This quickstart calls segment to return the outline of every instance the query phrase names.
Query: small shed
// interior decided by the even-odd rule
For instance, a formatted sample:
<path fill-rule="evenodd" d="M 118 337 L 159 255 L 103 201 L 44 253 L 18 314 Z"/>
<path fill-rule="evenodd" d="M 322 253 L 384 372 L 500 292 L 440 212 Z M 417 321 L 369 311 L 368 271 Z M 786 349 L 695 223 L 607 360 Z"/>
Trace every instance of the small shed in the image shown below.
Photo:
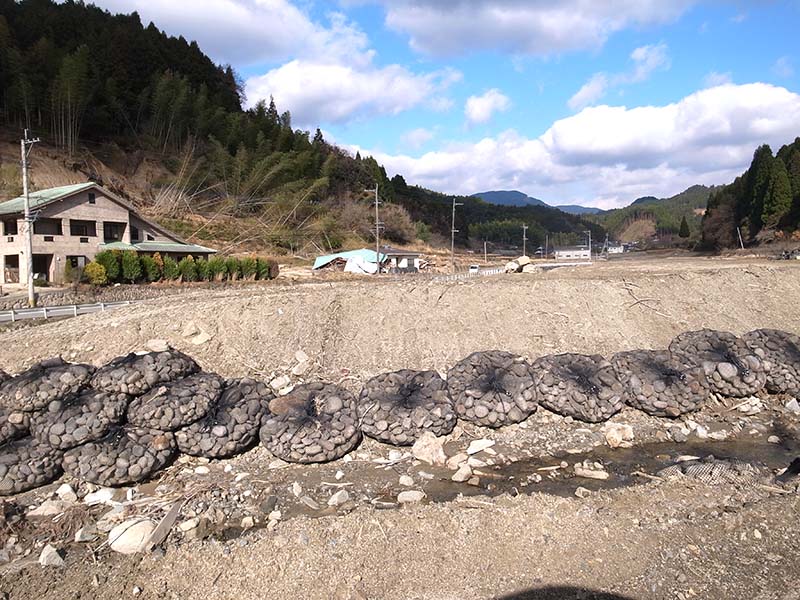
<path fill-rule="evenodd" d="M 384 245 L 381 250 L 386 262 L 385 267 L 391 272 L 418 272 L 422 266 L 421 253 L 398 249 Z"/>
<path fill-rule="evenodd" d="M 581 260 L 591 260 L 590 249 L 586 246 L 572 246 L 568 247 L 562 247 L 555 250 L 555 259 L 558 260 L 568 261 Z"/>

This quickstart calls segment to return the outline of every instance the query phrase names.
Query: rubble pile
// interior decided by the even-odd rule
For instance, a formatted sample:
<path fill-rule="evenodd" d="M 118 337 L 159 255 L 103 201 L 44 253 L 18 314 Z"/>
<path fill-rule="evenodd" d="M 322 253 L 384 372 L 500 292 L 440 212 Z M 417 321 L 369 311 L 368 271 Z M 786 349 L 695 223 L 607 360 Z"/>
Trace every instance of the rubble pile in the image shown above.
<path fill-rule="evenodd" d="M 223 381 L 217 374 L 202 372 L 153 388 L 145 394 L 133 400 L 128 408 L 128 420 L 132 425 L 163 431 L 174 431 L 197 421 L 205 416 L 213 403 L 217 401 L 222 393 Z"/>
<path fill-rule="evenodd" d="M 523 421 L 536 411 L 537 407 L 534 382 L 529 365 L 523 358 L 503 351 L 475 352 L 456 364 L 448 371 L 448 385 L 454 401 L 456 412 L 459 418 L 482 425 L 495 428 Z"/>
<path fill-rule="evenodd" d="M 587 422 L 598 422 L 605 421 L 621 410 L 625 403 L 627 395 L 625 387 L 613 368 L 612 364 L 600 355 L 586 355 L 568 353 L 542 357 L 533 363 L 532 369 L 536 376 L 536 387 L 541 405 L 553 412 Z"/>
<path fill-rule="evenodd" d="M 267 384 L 248 378 L 226 380 L 224 390 L 217 400 L 212 403 L 205 417 L 175 432 L 176 443 L 180 452 L 190 455 L 216 459 L 229 457 L 247 450 L 257 441 L 262 418 L 269 413 L 269 402 L 275 397 Z"/>
<path fill-rule="evenodd" d="M 274 399 L 270 404 L 270 414 L 265 417 L 260 433 L 261 442 L 272 454 L 288 462 L 307 463 L 326 462 L 340 458 L 355 448 L 361 440 L 361 432 L 358 427 L 357 400 L 348 390 L 333 384 L 311 383 L 296 387 L 287 395 Z"/>
<path fill-rule="evenodd" d="M 688 332 L 679 335 L 670 343 L 669 350 L 680 359 L 703 368 L 712 390 L 729 397 L 745 397 L 753 395 L 765 386 L 770 364 L 756 354 L 743 339 L 729 332 L 702 329 Z"/>
<path fill-rule="evenodd" d="M 632 407 L 654 416 L 674 418 L 701 408 L 709 395 L 709 389 L 704 370 L 700 367 L 685 364 L 668 351 L 638 350 L 618 353 L 612 357 L 611 362 L 620 380 L 627 389 L 627 402 Z"/>
<path fill-rule="evenodd" d="M 174 456 L 176 448 L 172 433 L 129 426 L 115 426 L 103 438 L 72 449 L 63 454 L 63 469 L 75 478 L 99 485 L 120 485 L 137 482 L 145 479 L 168 464 Z"/>
<path fill-rule="evenodd" d="M 132 353 L 125 356 L 116 358 L 106 365 L 97 370 L 91 382 L 92 387 L 110 392 L 126 393 L 133 396 L 147 393 L 154 385 L 172 382 L 192 374 L 200 370 L 196 362 L 186 355 L 174 350 L 141 354 Z"/>
<path fill-rule="evenodd" d="M 451 432 L 456 423 L 456 417 L 447 384 L 436 371 L 402 370 L 379 375 L 366 382 L 358 400 L 358 412 L 361 431 L 366 435 L 382 442 L 400 446 L 411 445 L 427 430 L 440 437 Z"/>
<path fill-rule="evenodd" d="M 766 380 L 766 388 L 773 393 L 786 393 L 796 395 L 800 394 L 800 336 L 774 329 L 759 329 L 746 333 L 743 337 L 744 341 L 754 350 L 756 354 L 763 353 L 762 357 L 772 364 Z"/>

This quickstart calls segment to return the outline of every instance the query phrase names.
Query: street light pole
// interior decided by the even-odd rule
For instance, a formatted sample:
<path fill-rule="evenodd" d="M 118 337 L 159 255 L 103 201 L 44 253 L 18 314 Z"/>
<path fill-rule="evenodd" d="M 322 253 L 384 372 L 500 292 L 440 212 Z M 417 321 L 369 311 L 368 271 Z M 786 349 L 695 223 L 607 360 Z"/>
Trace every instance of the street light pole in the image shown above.
<path fill-rule="evenodd" d="M 455 268 L 454 245 L 454 239 L 455 233 L 459 231 L 455 229 L 455 213 L 457 205 L 462 207 L 463 203 L 457 203 L 455 197 L 453 197 L 452 206 L 452 214 L 451 237 L 451 266 L 453 274 L 456 270 Z"/>
<path fill-rule="evenodd" d="M 35 296 L 33 270 L 33 219 L 31 215 L 30 208 L 28 173 L 28 156 L 30 151 L 29 147 L 41 140 L 37 139 L 28 139 L 28 130 L 24 129 L 24 137 L 21 141 L 21 161 L 23 185 L 24 211 L 26 260 L 28 303 L 30 307 L 35 307 L 36 301 Z"/>

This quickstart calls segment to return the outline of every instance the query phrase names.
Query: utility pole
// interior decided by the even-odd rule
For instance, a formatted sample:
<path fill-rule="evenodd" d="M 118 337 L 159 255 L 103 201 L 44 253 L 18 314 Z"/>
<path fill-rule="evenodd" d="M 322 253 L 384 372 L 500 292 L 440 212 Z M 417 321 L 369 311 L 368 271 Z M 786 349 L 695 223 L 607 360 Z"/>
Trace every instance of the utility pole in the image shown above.
<path fill-rule="evenodd" d="M 451 260 L 452 272 L 455 273 L 456 271 L 455 265 L 454 244 L 454 240 L 455 234 L 459 231 L 455 229 L 455 213 L 457 205 L 462 207 L 463 203 L 457 203 L 455 197 L 453 197 L 452 206 L 452 214 L 451 237 Z"/>
<path fill-rule="evenodd" d="M 544 254 L 543 258 L 547 260 L 548 254 L 549 234 L 550 233 L 546 232 L 546 238 L 545 245 Z"/>
<path fill-rule="evenodd" d="M 526 234 L 527 230 L 529 227 L 525 224 L 522 225 L 523 235 L 523 251 L 522 256 L 526 256 L 526 246 L 527 238 Z"/>
<path fill-rule="evenodd" d="M 23 184 L 24 207 L 25 237 L 27 276 L 28 303 L 30 307 L 35 307 L 36 302 L 34 289 L 33 264 L 33 219 L 30 210 L 30 205 L 28 175 L 28 158 L 30 147 L 41 140 L 37 139 L 28 139 L 28 129 L 24 129 L 24 137 L 21 141 L 21 161 Z"/>
<path fill-rule="evenodd" d="M 487 264 L 488 264 L 487 244 L 487 242 L 485 239 L 484 244 L 484 263 Z"/>
<path fill-rule="evenodd" d="M 591 232 L 590 230 L 588 231 L 584 231 L 588 236 L 588 240 L 589 258 L 589 262 L 593 261 L 592 260 L 592 255 L 591 236 Z"/>
<path fill-rule="evenodd" d="M 737 231 L 738 237 L 742 251 L 745 247 L 744 246 L 740 228 L 741 227 L 737 227 Z"/>
<path fill-rule="evenodd" d="M 380 203 L 378 194 L 379 188 L 378 184 L 376 183 L 374 190 L 365 190 L 369 192 L 374 192 L 375 220 L 376 253 L 376 275 L 380 274 L 381 265 L 380 256 L 380 229 L 382 225 L 379 218 L 379 207 Z"/>

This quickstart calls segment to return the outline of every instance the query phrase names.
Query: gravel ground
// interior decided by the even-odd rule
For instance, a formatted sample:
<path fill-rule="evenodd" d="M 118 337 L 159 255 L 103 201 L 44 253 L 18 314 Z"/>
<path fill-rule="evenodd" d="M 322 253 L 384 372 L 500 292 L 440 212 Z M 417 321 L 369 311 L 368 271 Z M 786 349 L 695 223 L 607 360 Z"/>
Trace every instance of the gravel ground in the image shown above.
<path fill-rule="evenodd" d="M 450 481 L 453 470 L 416 463 L 373 440 L 365 440 L 350 462 L 283 467 L 262 446 L 233 459 L 210 462 L 184 457 L 135 492 L 146 497 L 159 496 L 159 486 L 191 496 L 178 524 L 217 501 L 238 518 L 275 498 L 284 518 L 238 537 L 191 542 L 185 534 L 173 533 L 163 551 L 125 558 L 91 543 L 64 547 L 65 566 L 43 568 L 35 563 L 46 536 L 26 557 L 0 568 L 0 594 L 10 598 L 270 598 L 400 599 L 585 598 L 580 592 L 544 594 L 549 585 L 599 590 L 634 599 L 745 598 L 759 600 L 799 600 L 795 559 L 800 548 L 800 501 L 796 489 L 704 484 L 695 481 L 657 482 L 597 491 L 602 482 L 572 477 L 561 495 L 539 493 L 537 471 L 529 466 L 493 486 L 488 476 L 478 486 Z M 249 376 L 290 385 L 322 378 L 357 391 L 362 382 L 382 372 L 404 368 L 445 370 L 472 352 L 499 348 L 533 360 L 545 354 L 572 352 L 611 354 L 639 348 L 665 348 L 677 333 L 706 327 L 740 333 L 765 326 L 800 333 L 800 266 L 744 260 L 679 259 L 563 269 L 540 275 L 509 275 L 457 284 L 435 284 L 425 280 L 312 283 L 197 292 L 143 301 L 135 306 L 0 334 L 0 366 L 12 373 L 57 353 L 70 360 L 98 365 L 159 338 L 196 359 L 202 367 L 226 377 Z M 771 474 L 798 454 L 798 416 L 784 408 L 790 397 L 765 396 L 719 403 L 671 422 L 627 408 L 612 418 L 611 425 L 630 426 L 634 444 L 669 442 L 673 457 L 683 444 L 752 440 L 776 456 Z M 616 451 L 606 447 L 608 425 L 576 423 L 541 409 L 524 423 L 494 430 L 459 424 L 444 448 L 450 457 L 466 451 L 471 440 L 494 440 L 494 455 L 480 454 L 478 460 L 521 465 L 532 456 L 549 464 L 598 461 L 610 469 Z M 382 498 L 397 498 L 405 474 L 429 496 L 420 504 L 382 511 Z M 24 505 L 39 506 L 58 483 L 18 499 Z M 351 490 L 349 502 L 326 506 L 336 489 Z M 317 509 L 301 501 L 310 496 Z"/>

